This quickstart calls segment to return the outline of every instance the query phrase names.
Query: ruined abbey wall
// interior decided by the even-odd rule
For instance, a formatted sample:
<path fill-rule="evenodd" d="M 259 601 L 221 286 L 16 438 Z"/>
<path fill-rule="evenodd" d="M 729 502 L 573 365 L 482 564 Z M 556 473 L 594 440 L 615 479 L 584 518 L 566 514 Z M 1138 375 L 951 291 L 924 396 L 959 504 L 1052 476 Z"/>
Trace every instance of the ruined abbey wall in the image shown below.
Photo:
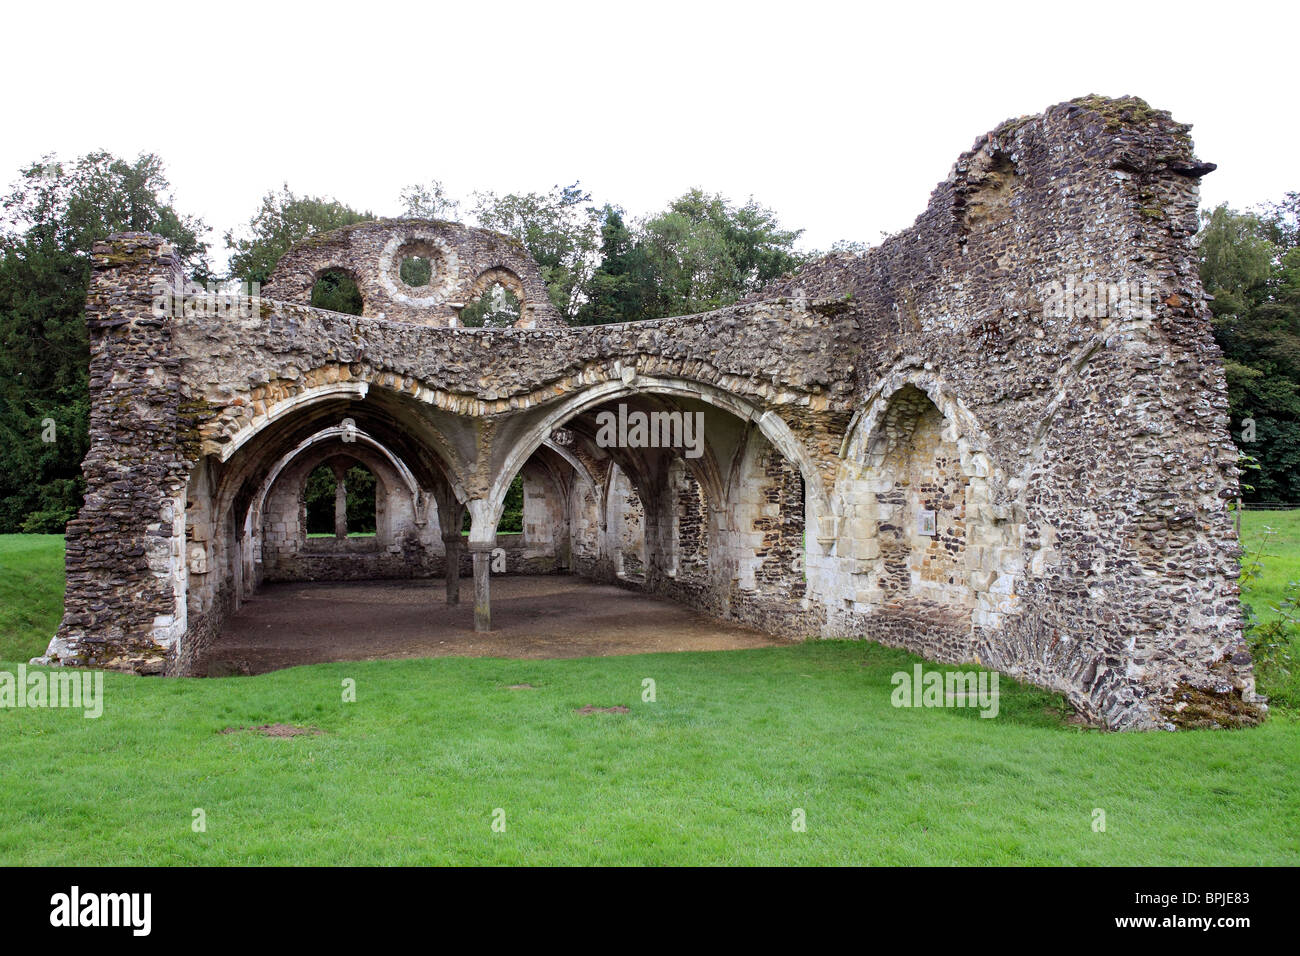
<path fill-rule="evenodd" d="M 434 326 L 456 326 L 461 310 L 485 292 L 492 283 L 500 283 L 520 299 L 519 327 L 559 327 L 564 324 L 551 302 L 538 267 L 521 243 L 511 237 L 434 220 L 402 220 L 378 224 L 362 223 L 316 237 L 290 250 L 282 257 L 262 292 L 267 298 L 309 304 L 314 283 L 327 271 L 341 271 L 357 283 L 363 302 L 363 316 Z M 403 279 L 401 264 L 407 258 L 421 258 L 432 265 L 429 282 L 415 287 Z"/>
<path fill-rule="evenodd" d="M 1185 127 L 1139 100 L 1082 99 L 1001 124 L 961 156 L 914 226 L 863 256 L 833 255 L 731 307 L 701 315 L 595 328 L 563 328 L 547 311 L 539 276 L 504 237 L 447 224 L 398 220 L 355 227 L 315 239 L 286 255 L 252 313 L 239 317 L 155 309 L 154 286 L 180 268 L 161 239 L 130 234 L 99 245 L 88 307 L 92 337 L 92 419 L 86 508 L 69 529 L 67 614 L 46 659 L 146 671 L 188 672 L 234 606 L 269 576 L 316 561 L 321 574 L 447 575 L 448 596 L 465 577 L 479 626 L 488 629 L 497 521 L 512 477 L 525 475 L 525 524 L 507 571 L 570 572 L 638 587 L 790 637 L 859 636 L 909 648 L 935 660 L 978 663 L 1064 693 L 1086 719 L 1116 729 L 1174 726 L 1189 700 L 1214 700 L 1229 714 L 1259 711 L 1236 598 L 1236 543 L 1227 508 L 1237 480 L 1223 375 L 1192 250 L 1200 164 Z M 385 533 L 362 545 L 303 543 L 297 512 L 303 468 L 342 452 L 345 421 L 374 443 L 366 462 L 385 487 Z M 619 406 L 652 415 L 699 416 L 700 452 L 602 443 L 598 416 Z M 529 307 L 516 329 L 458 329 L 453 316 L 471 293 L 509 273 Z M 326 268 L 347 268 L 364 293 L 362 317 L 310 308 L 311 284 Z M 388 288 L 395 255 L 416 251 L 443 263 L 423 301 Z"/>

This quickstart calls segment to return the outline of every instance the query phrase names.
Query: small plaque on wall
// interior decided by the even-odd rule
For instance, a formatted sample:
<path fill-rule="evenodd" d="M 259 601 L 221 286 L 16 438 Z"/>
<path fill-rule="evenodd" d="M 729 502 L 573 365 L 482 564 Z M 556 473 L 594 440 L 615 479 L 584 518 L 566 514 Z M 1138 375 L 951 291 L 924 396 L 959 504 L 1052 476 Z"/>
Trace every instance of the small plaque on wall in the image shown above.
<path fill-rule="evenodd" d="M 924 536 L 934 536 L 936 533 L 936 513 L 932 510 L 920 510 L 917 515 L 917 534 Z"/>

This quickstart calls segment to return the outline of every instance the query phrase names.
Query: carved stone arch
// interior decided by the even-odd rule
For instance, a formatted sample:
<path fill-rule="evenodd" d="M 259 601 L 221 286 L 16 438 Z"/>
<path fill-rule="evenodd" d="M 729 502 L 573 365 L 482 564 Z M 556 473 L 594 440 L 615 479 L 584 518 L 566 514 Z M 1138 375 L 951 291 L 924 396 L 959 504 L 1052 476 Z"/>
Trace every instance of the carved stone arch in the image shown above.
<path fill-rule="evenodd" d="M 465 294 L 466 304 L 477 299 L 495 284 L 499 284 L 511 291 L 520 301 L 521 314 L 529 302 L 523 280 L 512 270 L 502 265 L 495 265 L 479 273 L 469 285 Z"/>
<path fill-rule="evenodd" d="M 306 298 L 309 303 L 314 297 L 317 285 L 327 274 L 336 273 L 347 277 L 354 285 L 361 300 L 361 311 L 355 314 L 362 316 L 366 315 L 368 301 L 362 283 L 361 275 L 355 267 L 336 260 L 326 260 L 326 264 L 311 269 L 303 284 L 305 288 Z M 328 313 L 331 310 L 322 310 Z"/>
<path fill-rule="evenodd" d="M 909 386 L 924 394 L 951 425 L 964 467 L 973 475 L 987 480 L 994 505 L 1005 516 L 1010 500 L 1023 486 L 1007 474 L 991 451 L 993 443 L 974 415 L 936 372 L 913 367 L 898 368 L 885 376 L 871 392 L 850 421 L 839 455 L 850 469 L 859 470 L 868 465 L 872 457 L 880 454 L 881 424 L 893 398 L 901 389 Z"/>
<path fill-rule="evenodd" d="M 566 461 L 574 470 L 579 479 L 585 482 L 596 495 L 601 495 L 601 486 L 590 472 L 585 463 L 573 453 L 548 437 L 541 445 Z"/>
<path fill-rule="evenodd" d="M 815 530 L 818 542 L 827 550 L 833 545 L 835 538 L 835 520 L 821 472 L 812 456 L 783 419 L 771 410 L 763 411 L 745 399 L 716 386 L 688 379 L 631 375 L 601 382 L 570 396 L 550 407 L 534 421 L 528 431 L 513 447 L 498 470 L 487 499 L 480 507 L 486 520 L 499 516 L 510 478 L 518 468 L 554 431 L 576 416 L 599 405 L 627 396 L 646 393 L 659 393 L 695 399 L 729 412 L 741 420 L 754 423 L 767 440 L 798 468 L 803 477 L 811 512 L 807 516 L 809 528 Z"/>
<path fill-rule="evenodd" d="M 500 285 L 514 295 L 519 304 L 519 314 L 513 324 L 513 328 L 533 328 L 537 325 L 535 313 L 537 309 L 536 295 L 529 297 L 527 285 L 515 271 L 501 264 L 497 264 L 482 271 L 465 287 L 461 297 L 463 301 L 452 306 L 456 314 L 455 324 L 464 325 L 463 313 L 465 308 L 480 300 L 494 285 Z"/>
<path fill-rule="evenodd" d="M 616 578 L 644 581 L 649 562 L 648 543 L 645 536 L 650 505 L 647 501 L 645 487 L 634 474 L 627 471 L 615 461 L 606 473 L 603 491 L 601 522 L 607 539 L 607 546 Z M 633 508 L 625 508 L 619 485 L 625 485 L 631 496 L 627 501 L 635 500 Z"/>
<path fill-rule="evenodd" d="M 950 609 L 957 627 L 999 627 L 1007 615 L 1020 613 L 1017 594 L 1026 569 L 1021 548 L 1024 531 L 1023 507 L 1013 501 L 1018 481 L 1005 475 L 990 450 L 991 443 L 972 414 L 934 371 L 907 367 L 885 378 L 851 425 L 840 453 L 845 464 L 837 490 L 847 532 L 839 555 L 850 562 L 850 573 L 861 576 L 860 605 L 887 605 L 924 600 Z"/>
<path fill-rule="evenodd" d="M 305 388 L 274 401 L 265 402 L 260 408 L 255 404 L 253 416 L 239 420 L 204 442 L 203 450 L 223 464 L 234 461 L 237 455 L 274 426 L 287 423 L 291 416 L 331 402 L 377 401 L 386 398 L 389 402 L 412 401 L 428 404 L 409 390 L 398 390 L 381 384 L 372 391 L 370 380 L 357 380 L 330 382 Z M 433 471 L 450 486 L 459 500 L 466 500 L 465 480 L 466 466 L 460 462 L 446 436 L 440 434 L 436 424 L 412 410 L 401 413 L 410 419 L 404 423 L 412 440 L 428 453 L 425 457 L 433 463 Z M 225 487 L 232 481 L 229 475 L 222 480 L 223 488 L 219 493 L 218 500 L 229 500 Z"/>
<path fill-rule="evenodd" d="M 423 525 L 427 520 L 427 504 L 416 480 L 406 463 L 381 443 L 361 430 L 334 426 L 319 431 L 282 456 L 271 469 L 254 497 L 249 513 L 252 529 L 256 527 L 264 508 L 266 497 L 283 471 L 299 456 L 315 445 L 336 439 L 349 443 L 355 442 L 371 447 L 386 459 L 398 474 L 410 496 L 417 524 Z M 377 480 L 382 480 L 382 476 L 372 470 Z"/>

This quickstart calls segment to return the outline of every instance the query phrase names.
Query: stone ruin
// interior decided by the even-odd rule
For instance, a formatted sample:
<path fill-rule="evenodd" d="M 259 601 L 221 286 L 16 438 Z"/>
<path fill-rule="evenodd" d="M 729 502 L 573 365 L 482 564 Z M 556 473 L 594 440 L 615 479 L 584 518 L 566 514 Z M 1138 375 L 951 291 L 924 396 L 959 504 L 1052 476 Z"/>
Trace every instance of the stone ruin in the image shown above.
<path fill-rule="evenodd" d="M 388 219 L 312 238 L 286 254 L 249 311 L 226 314 L 158 293 L 183 281 L 175 250 L 153 234 L 122 234 L 96 246 L 87 314 L 92 346 L 86 505 L 67 529 L 67 611 L 43 662 L 177 675 L 192 674 L 230 614 L 265 581 L 443 577 L 448 603 L 459 601 L 461 578 L 472 579 L 475 628 L 491 628 L 491 573 L 573 574 L 634 587 L 789 638 L 864 637 L 950 663 L 972 662 L 1062 693 L 1088 722 L 1114 729 L 1176 727 L 1189 703 L 1257 717 L 1261 711 L 1239 613 L 1236 536 L 1227 503 L 1237 495 L 1237 451 L 1230 438 L 1225 381 L 1193 250 L 1200 176 L 1214 168 L 1195 159 L 1187 128 L 1137 99 L 1084 98 L 1001 124 L 960 157 L 914 225 L 862 256 L 833 254 L 735 305 L 704 314 L 601 327 L 566 327 L 550 303 L 538 268 L 514 239 L 446 222 Z M 308 537 L 302 493 L 309 473 L 324 464 L 339 478 L 359 463 L 375 477 L 375 536 Z M 620 408 L 666 428 L 689 416 L 704 424 L 701 453 L 600 441 L 602 415 Z M 520 301 L 512 328 L 464 328 L 457 319 L 467 302 L 498 283 Z M 312 284 L 329 269 L 352 276 L 365 302 L 361 317 L 311 307 Z M 514 475 L 524 476 L 524 533 L 496 533 Z M 404 255 L 431 263 L 428 283 L 414 288 L 401 278 Z"/>

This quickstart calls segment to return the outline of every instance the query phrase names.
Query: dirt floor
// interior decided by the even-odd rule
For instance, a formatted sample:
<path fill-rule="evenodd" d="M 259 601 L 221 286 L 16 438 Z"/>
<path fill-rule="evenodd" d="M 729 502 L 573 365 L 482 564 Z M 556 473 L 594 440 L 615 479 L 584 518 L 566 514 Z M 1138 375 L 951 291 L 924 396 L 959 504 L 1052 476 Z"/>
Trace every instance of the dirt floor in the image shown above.
<path fill-rule="evenodd" d="M 462 580 L 460 605 L 447 607 L 443 580 L 267 584 L 238 611 L 208 654 L 200 671 L 212 676 L 261 673 L 290 666 L 331 661 L 458 655 L 521 658 L 555 658 L 696 650 L 721 650 L 779 645 L 787 642 L 752 629 L 722 622 L 667 600 L 567 576 L 493 576 L 491 585 L 493 631 L 482 634 L 473 632 L 473 589 L 471 580 Z"/>

